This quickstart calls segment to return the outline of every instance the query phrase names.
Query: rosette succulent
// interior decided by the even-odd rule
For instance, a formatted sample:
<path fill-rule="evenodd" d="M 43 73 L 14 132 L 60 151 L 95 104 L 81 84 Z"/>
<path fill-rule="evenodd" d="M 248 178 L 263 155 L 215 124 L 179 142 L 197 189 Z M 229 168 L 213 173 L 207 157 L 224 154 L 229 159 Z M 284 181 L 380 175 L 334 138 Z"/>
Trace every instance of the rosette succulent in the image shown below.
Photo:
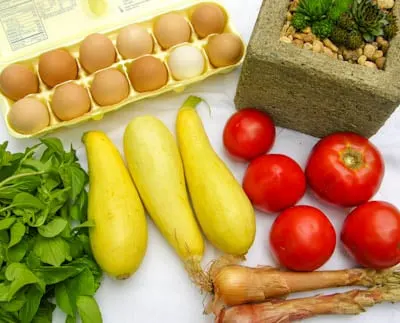
<path fill-rule="evenodd" d="M 357 49 L 362 46 L 364 42 L 363 39 L 363 38 L 360 32 L 356 30 L 353 30 L 348 34 L 346 42 L 346 47 L 349 49 Z"/>
<path fill-rule="evenodd" d="M 330 36 L 333 30 L 334 25 L 333 24 L 329 19 L 326 19 L 318 21 L 312 24 L 312 32 L 317 36 L 322 39 L 324 39 Z"/>
<path fill-rule="evenodd" d="M 387 17 L 388 23 L 383 29 L 385 38 L 389 40 L 390 40 L 396 35 L 398 31 L 397 18 L 394 14 L 389 14 Z"/>
<path fill-rule="evenodd" d="M 341 46 L 345 46 L 347 43 L 348 35 L 348 31 L 340 27 L 336 26 L 335 26 L 330 37 L 330 40 L 337 45 Z"/>
<path fill-rule="evenodd" d="M 388 25 L 387 14 L 383 11 L 374 3 L 370 0 L 354 0 L 352 7 L 352 14 L 359 30 L 366 41 L 370 42 L 374 40 L 376 36 L 380 36 L 384 35 L 384 27 Z"/>
<path fill-rule="evenodd" d="M 303 14 L 305 16 L 309 17 L 310 21 L 315 22 L 313 21 L 318 21 L 325 18 L 329 11 L 333 3 L 333 0 L 300 0 L 298 7 L 296 8 L 296 12 L 299 13 Z"/>
<path fill-rule="evenodd" d="M 297 11 L 293 16 L 292 20 L 291 22 L 294 28 L 298 30 L 302 30 L 306 28 L 309 24 L 310 22 L 308 17 L 301 13 L 297 13 Z"/>

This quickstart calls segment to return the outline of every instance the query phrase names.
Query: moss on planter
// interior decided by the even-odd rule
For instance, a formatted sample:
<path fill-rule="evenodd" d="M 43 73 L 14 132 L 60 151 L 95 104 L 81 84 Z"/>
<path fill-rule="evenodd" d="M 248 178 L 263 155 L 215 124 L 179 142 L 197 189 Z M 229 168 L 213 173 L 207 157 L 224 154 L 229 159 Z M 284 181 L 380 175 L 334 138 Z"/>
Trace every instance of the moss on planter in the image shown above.
<path fill-rule="evenodd" d="M 392 39 L 390 48 L 387 53 L 385 71 L 365 67 L 333 59 L 325 55 L 306 50 L 281 41 L 281 34 L 290 0 L 264 0 L 247 51 L 247 55 L 243 65 L 235 99 L 237 110 L 249 106 L 262 108 L 271 115 L 278 126 L 293 129 L 317 137 L 322 137 L 336 131 L 353 131 L 368 137 L 374 135 L 400 104 L 400 40 L 398 35 Z M 399 7 L 397 2 L 393 11 L 398 16 Z"/>

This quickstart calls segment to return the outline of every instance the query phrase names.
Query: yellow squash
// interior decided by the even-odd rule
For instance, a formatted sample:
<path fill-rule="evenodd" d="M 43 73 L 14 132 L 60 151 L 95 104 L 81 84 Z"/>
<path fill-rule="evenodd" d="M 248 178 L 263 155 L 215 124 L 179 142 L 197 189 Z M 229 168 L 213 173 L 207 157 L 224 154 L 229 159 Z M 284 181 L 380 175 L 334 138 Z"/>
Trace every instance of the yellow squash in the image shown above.
<path fill-rule="evenodd" d="M 196 215 L 204 233 L 213 245 L 225 253 L 238 256 L 245 255 L 252 245 L 254 241 L 256 228 L 255 223 L 255 213 L 251 203 L 242 188 L 228 168 L 215 152 L 210 143 L 200 118 L 195 109 L 196 105 L 201 102 L 200 98 L 190 96 L 178 112 L 176 124 L 177 135 L 188 187 Z"/>
<path fill-rule="evenodd" d="M 129 170 L 147 211 L 160 231 L 168 242 L 176 251 L 185 263 L 189 260 L 199 262 L 203 256 L 204 248 L 203 238 L 190 204 L 186 187 L 182 162 L 175 138 L 166 126 L 157 118 L 150 116 L 140 116 L 132 120 L 126 128 L 124 136 L 124 150 Z"/>
<path fill-rule="evenodd" d="M 89 231 L 91 245 L 95 259 L 101 268 L 111 276 L 120 279 L 125 279 L 131 276 L 139 267 L 146 253 L 148 236 L 147 225 L 144 209 L 141 200 L 118 150 L 103 132 L 92 131 L 85 134 L 83 138 L 87 153 L 90 180 L 88 210 L 88 218 L 94 221 L 95 226 Z"/>

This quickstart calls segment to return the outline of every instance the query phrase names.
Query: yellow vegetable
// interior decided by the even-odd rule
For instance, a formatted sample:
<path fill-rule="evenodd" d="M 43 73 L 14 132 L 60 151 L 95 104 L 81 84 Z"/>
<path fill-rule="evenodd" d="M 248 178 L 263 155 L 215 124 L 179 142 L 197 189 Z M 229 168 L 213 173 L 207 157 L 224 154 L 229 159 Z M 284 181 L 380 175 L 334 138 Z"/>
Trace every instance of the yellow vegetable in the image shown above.
<path fill-rule="evenodd" d="M 147 225 L 144 209 L 137 191 L 132 181 L 119 152 L 108 137 L 102 132 L 93 131 L 85 134 L 83 138 L 87 153 L 90 183 L 88 209 L 88 218 L 94 221 L 95 226 L 89 230 L 90 241 L 95 259 L 104 272 L 118 279 L 125 279 L 131 276 L 139 267 L 146 253 L 148 236 Z"/>
<path fill-rule="evenodd" d="M 129 170 L 147 211 L 165 238 L 176 251 L 184 262 L 193 261 L 198 264 L 202 258 L 204 250 L 204 243 L 203 238 L 190 204 L 186 187 L 182 162 L 175 138 L 166 126 L 157 118 L 150 116 L 141 116 L 133 119 L 125 130 L 124 139 L 124 150 Z"/>
<path fill-rule="evenodd" d="M 206 236 L 214 246 L 226 253 L 237 256 L 245 255 L 254 242 L 256 228 L 255 223 L 255 213 L 251 203 L 240 185 L 230 171 L 212 148 L 200 118 L 195 109 L 196 105 L 201 102 L 200 98 L 190 96 L 178 112 L 176 127 L 179 146 L 184 166 L 185 174 L 191 198 L 197 218 Z"/>

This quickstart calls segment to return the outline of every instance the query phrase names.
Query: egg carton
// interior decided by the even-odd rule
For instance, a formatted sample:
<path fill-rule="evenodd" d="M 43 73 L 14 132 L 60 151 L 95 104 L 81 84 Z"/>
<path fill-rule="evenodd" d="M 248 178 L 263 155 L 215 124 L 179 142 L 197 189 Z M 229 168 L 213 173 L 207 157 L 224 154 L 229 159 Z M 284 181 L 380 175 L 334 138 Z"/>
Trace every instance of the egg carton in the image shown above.
<path fill-rule="evenodd" d="M 226 9 L 219 3 L 215 1 L 196 1 L 196 4 L 183 5 L 160 12 L 155 16 L 144 19 L 137 19 L 123 24 L 110 26 L 97 32 L 106 35 L 112 42 L 118 57 L 114 64 L 91 74 L 85 71 L 79 60 L 79 47 L 81 43 L 88 34 L 68 43 L 63 46 L 56 46 L 36 52 L 34 56 L 21 60 L 10 62 L 30 66 L 38 77 L 40 91 L 35 94 L 30 94 L 26 97 L 35 98 L 44 103 L 48 110 L 50 117 L 50 125 L 40 131 L 32 134 L 22 134 L 15 131 L 8 122 L 7 115 L 15 102 L 3 95 L 3 113 L 9 134 L 16 138 L 27 138 L 40 137 L 61 128 L 70 127 L 75 127 L 89 120 L 101 120 L 108 113 L 118 110 L 130 103 L 158 96 L 170 91 L 183 92 L 187 86 L 204 80 L 214 75 L 228 73 L 241 65 L 246 54 L 246 46 L 241 36 L 236 30 Z M 128 67 L 136 60 L 144 56 L 133 59 L 124 59 L 118 50 L 116 43 L 117 37 L 122 28 L 131 24 L 137 24 L 144 27 L 149 33 L 153 39 L 154 46 L 153 53 L 145 56 L 153 56 L 163 61 L 168 71 L 168 80 L 165 86 L 157 90 L 146 92 L 137 92 L 132 85 L 128 73 Z M 227 19 L 224 33 L 232 33 L 239 37 L 243 44 L 243 51 L 241 59 L 235 64 L 223 67 L 214 67 L 209 60 L 205 47 L 214 33 L 202 39 L 197 35 L 190 19 L 192 13 L 197 6 L 204 3 L 212 3 L 218 5 L 224 12 Z M 67 81 L 50 88 L 42 81 L 38 69 L 39 55 L 55 49 L 65 49 L 75 58 L 78 68 L 78 76 L 76 80 Z M 67 121 L 63 121 L 57 118 L 51 107 L 52 98 L 55 90 L 66 83 L 75 83 L 84 87 L 88 92 L 91 102 L 91 107 L 90 111 L 77 118 Z M 115 105 L 105 106 L 98 105 L 92 96 L 90 89 L 94 76 L 98 73 L 111 68 L 116 68 L 124 74 L 129 84 L 129 96 Z M 189 42 L 178 44 L 168 49 L 163 49 L 158 42 L 153 31 L 154 22 L 162 15 L 173 12 L 182 15 L 189 24 L 191 31 L 191 37 Z M 179 80 L 174 79 L 167 60 L 173 50 L 184 45 L 194 46 L 200 50 L 205 60 L 205 67 L 202 74 L 191 79 Z"/>

